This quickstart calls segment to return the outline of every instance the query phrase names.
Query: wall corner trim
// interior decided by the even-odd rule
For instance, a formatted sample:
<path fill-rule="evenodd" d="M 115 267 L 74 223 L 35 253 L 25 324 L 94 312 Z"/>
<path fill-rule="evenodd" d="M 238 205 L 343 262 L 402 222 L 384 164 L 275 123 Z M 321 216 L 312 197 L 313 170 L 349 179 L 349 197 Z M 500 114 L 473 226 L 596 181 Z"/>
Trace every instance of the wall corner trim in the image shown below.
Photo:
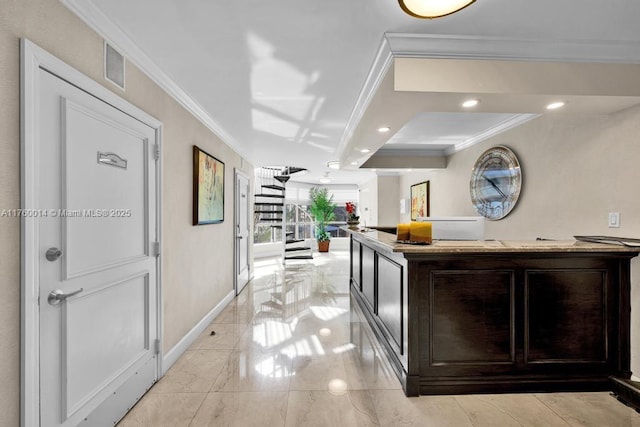
<path fill-rule="evenodd" d="M 214 308 L 210 311 L 184 336 L 180 340 L 180 341 L 165 354 L 163 355 L 162 364 L 162 375 L 164 375 L 179 358 L 190 346 L 207 327 L 213 320 L 235 297 L 235 291 L 231 290 Z"/>

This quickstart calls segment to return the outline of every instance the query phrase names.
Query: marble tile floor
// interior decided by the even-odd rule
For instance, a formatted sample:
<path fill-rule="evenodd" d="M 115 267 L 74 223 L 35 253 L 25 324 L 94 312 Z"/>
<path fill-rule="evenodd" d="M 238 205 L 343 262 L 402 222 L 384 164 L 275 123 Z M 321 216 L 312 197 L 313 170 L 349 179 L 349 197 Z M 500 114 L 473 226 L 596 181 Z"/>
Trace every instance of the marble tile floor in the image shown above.
<path fill-rule="evenodd" d="M 255 277 L 237 298 L 224 309 L 170 370 L 140 401 L 118 425 L 122 427 L 141 426 L 297 426 L 640 426 L 640 415 L 605 393 L 574 393 L 426 396 L 406 398 L 396 377 L 367 325 L 351 305 L 349 294 L 349 252 L 333 251 L 327 254 L 314 254 L 314 260 L 288 262 L 285 269 L 279 259 L 255 260 Z"/>

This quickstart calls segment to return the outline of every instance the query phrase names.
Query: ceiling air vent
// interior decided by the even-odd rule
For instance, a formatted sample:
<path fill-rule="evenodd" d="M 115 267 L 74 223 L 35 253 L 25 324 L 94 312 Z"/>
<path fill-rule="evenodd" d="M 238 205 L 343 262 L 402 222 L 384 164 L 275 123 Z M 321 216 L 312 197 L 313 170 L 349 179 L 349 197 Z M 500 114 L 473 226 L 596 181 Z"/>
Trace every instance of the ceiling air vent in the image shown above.
<path fill-rule="evenodd" d="M 105 41 L 105 78 L 123 90 L 125 90 L 125 57 L 112 46 Z"/>

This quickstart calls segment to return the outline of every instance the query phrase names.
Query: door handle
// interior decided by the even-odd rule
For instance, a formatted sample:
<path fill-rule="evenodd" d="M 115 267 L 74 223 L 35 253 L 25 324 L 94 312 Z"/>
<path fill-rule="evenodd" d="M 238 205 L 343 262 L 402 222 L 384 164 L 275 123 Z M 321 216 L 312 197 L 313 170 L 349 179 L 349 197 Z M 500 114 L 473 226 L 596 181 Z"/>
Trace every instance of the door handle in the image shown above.
<path fill-rule="evenodd" d="M 236 236 L 237 239 L 243 239 L 243 236 Z"/>
<path fill-rule="evenodd" d="M 53 247 L 48 249 L 45 255 L 47 260 L 52 262 L 55 261 L 63 255 L 62 250 L 61 250 L 57 248 Z"/>
<path fill-rule="evenodd" d="M 48 303 L 51 305 L 57 305 L 61 302 L 72 296 L 76 295 L 82 292 L 84 288 L 80 288 L 79 290 L 69 293 L 65 293 L 58 289 L 51 291 L 48 297 Z"/>

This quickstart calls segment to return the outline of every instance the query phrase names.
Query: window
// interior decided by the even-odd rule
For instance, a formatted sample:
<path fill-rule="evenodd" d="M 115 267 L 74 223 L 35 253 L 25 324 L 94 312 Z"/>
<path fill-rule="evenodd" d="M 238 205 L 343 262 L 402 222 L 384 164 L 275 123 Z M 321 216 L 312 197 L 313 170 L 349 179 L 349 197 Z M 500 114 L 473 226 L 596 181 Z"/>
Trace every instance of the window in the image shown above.
<path fill-rule="evenodd" d="M 301 239 L 314 238 L 314 222 L 309 213 L 309 191 L 314 185 L 288 181 L 285 193 L 285 212 L 287 239 Z M 356 185 L 336 185 L 334 186 L 326 186 L 334 197 L 334 202 L 338 205 L 335 209 L 335 220 L 328 225 L 327 229 L 332 237 L 348 237 L 348 233 L 340 229 L 347 222 L 346 202 L 351 202 L 358 206 L 358 189 Z M 254 244 L 280 242 L 282 238 L 281 222 L 260 222 L 260 215 L 255 214 Z"/>

